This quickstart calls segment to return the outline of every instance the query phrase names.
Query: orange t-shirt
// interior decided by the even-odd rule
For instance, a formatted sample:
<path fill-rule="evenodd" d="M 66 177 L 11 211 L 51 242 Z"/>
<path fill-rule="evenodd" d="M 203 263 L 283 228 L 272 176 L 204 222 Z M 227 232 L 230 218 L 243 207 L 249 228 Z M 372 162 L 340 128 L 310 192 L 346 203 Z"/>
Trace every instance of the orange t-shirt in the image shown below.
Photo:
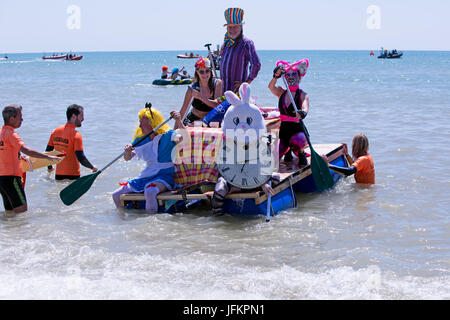
<path fill-rule="evenodd" d="M 19 159 L 19 154 L 20 150 L 25 143 L 22 140 L 17 133 L 14 132 L 14 128 L 10 126 L 6 125 L 1 128 L 0 133 L 0 176 L 22 176 L 22 168 L 21 163 Z"/>
<path fill-rule="evenodd" d="M 56 175 L 80 175 L 80 165 L 75 153 L 75 151 L 83 151 L 82 137 L 80 133 L 75 130 L 75 126 L 71 124 L 67 123 L 66 124 L 57 128 L 52 132 L 49 140 L 48 145 L 54 147 L 54 149 L 58 151 L 65 152 L 66 156 L 63 161 L 56 165 Z"/>
<path fill-rule="evenodd" d="M 354 176 L 357 183 L 371 184 L 375 184 L 375 174 L 374 165 L 372 157 L 368 154 L 369 155 L 362 156 L 357 159 L 353 164 L 357 170 L 357 171 Z"/>

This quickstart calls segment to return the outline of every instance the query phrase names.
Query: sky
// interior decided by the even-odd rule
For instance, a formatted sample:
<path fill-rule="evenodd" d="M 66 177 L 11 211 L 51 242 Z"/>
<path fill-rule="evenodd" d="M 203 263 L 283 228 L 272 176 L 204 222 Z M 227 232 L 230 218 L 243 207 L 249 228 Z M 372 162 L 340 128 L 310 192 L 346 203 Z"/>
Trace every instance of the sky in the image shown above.
<path fill-rule="evenodd" d="M 450 12 L 450 0 L 313 0 L 309 1 L 295 0 L 261 1 L 251 0 L 195 0 L 191 1 L 183 0 L 128 0 L 124 1 L 88 0 L 0 0 L 0 53 L 84 51 L 149 51 L 168 50 L 187 51 L 204 50 L 204 44 L 211 43 L 215 46 L 222 43 L 225 31 L 224 10 L 229 7 L 239 7 L 244 9 L 244 35 L 253 40 L 257 50 L 377 50 L 381 47 L 402 50 L 450 50 L 450 21 L 447 17 Z"/>

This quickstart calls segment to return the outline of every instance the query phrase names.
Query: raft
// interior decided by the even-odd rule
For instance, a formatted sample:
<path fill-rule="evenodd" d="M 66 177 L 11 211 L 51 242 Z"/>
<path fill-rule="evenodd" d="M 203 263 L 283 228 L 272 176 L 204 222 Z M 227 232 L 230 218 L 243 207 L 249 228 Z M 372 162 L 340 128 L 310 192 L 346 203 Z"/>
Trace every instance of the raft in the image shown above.
<path fill-rule="evenodd" d="M 191 79 L 176 80 L 168 79 L 157 79 L 152 82 L 153 85 L 161 85 L 159 86 L 168 85 L 181 85 L 190 84 L 195 80 Z"/>
<path fill-rule="evenodd" d="M 219 175 L 215 164 L 194 165 L 185 165 L 175 166 L 175 180 L 184 178 L 185 187 L 178 189 L 161 193 L 157 197 L 159 205 L 159 212 L 166 213 L 187 212 L 200 205 L 206 205 L 206 210 L 209 210 L 215 184 Z M 272 187 L 275 193 L 271 198 L 270 207 L 270 215 L 274 216 L 284 211 L 297 207 L 296 192 L 310 193 L 319 191 L 316 186 L 312 174 L 310 164 L 310 157 L 308 157 L 308 165 L 300 167 L 294 165 L 288 166 L 280 165 L 280 182 Z M 267 195 L 262 191 L 242 191 L 238 193 L 230 193 L 225 197 L 224 212 L 233 215 L 244 217 L 253 217 L 266 216 L 268 201 Z M 330 163 L 339 166 L 348 167 L 349 165 L 345 156 L 343 144 L 318 144 L 313 147 L 318 154 L 326 154 Z M 193 146 L 195 141 L 199 146 L 199 137 L 193 132 L 203 131 L 202 144 L 207 146 L 200 150 L 211 150 L 211 144 L 217 143 L 217 139 L 214 139 L 214 134 L 218 134 L 222 130 L 217 128 L 190 128 Z M 120 199 L 123 206 L 128 209 L 145 209 L 145 199 L 143 193 L 122 194 Z M 267 130 L 272 130 L 277 119 L 266 120 Z M 335 185 L 342 175 L 330 170 Z M 202 179 L 194 179 L 202 174 Z M 309 147 L 304 152 L 310 153 Z M 198 146 L 192 156 L 199 150 Z"/>

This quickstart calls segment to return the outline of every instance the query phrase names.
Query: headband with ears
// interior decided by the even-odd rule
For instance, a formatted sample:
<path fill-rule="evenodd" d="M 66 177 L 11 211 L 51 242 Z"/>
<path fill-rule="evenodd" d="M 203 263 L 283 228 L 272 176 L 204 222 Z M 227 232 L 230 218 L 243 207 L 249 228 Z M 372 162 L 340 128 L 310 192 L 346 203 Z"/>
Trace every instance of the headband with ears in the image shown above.
<path fill-rule="evenodd" d="M 291 69 L 299 72 L 301 77 L 305 76 L 309 67 L 309 60 L 305 58 L 299 61 L 295 62 L 291 64 L 289 62 L 283 61 L 279 61 L 275 64 L 278 66 L 282 66 L 286 72 L 290 70 Z"/>

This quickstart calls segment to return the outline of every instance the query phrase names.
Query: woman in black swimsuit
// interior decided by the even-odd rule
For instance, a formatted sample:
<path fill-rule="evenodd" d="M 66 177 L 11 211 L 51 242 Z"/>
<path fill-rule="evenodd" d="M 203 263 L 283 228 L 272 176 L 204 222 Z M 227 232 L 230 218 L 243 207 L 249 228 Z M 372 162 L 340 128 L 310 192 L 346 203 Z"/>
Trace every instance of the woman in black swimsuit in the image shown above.
<path fill-rule="evenodd" d="M 195 81 L 188 87 L 180 113 L 183 119 L 183 123 L 186 125 L 192 125 L 196 121 L 200 121 L 213 109 L 220 103 L 216 99 L 222 95 L 223 85 L 222 80 L 213 78 L 210 61 L 206 58 L 200 58 L 195 65 L 195 75 L 194 77 Z M 191 104 L 193 108 L 189 113 L 187 113 Z"/>

